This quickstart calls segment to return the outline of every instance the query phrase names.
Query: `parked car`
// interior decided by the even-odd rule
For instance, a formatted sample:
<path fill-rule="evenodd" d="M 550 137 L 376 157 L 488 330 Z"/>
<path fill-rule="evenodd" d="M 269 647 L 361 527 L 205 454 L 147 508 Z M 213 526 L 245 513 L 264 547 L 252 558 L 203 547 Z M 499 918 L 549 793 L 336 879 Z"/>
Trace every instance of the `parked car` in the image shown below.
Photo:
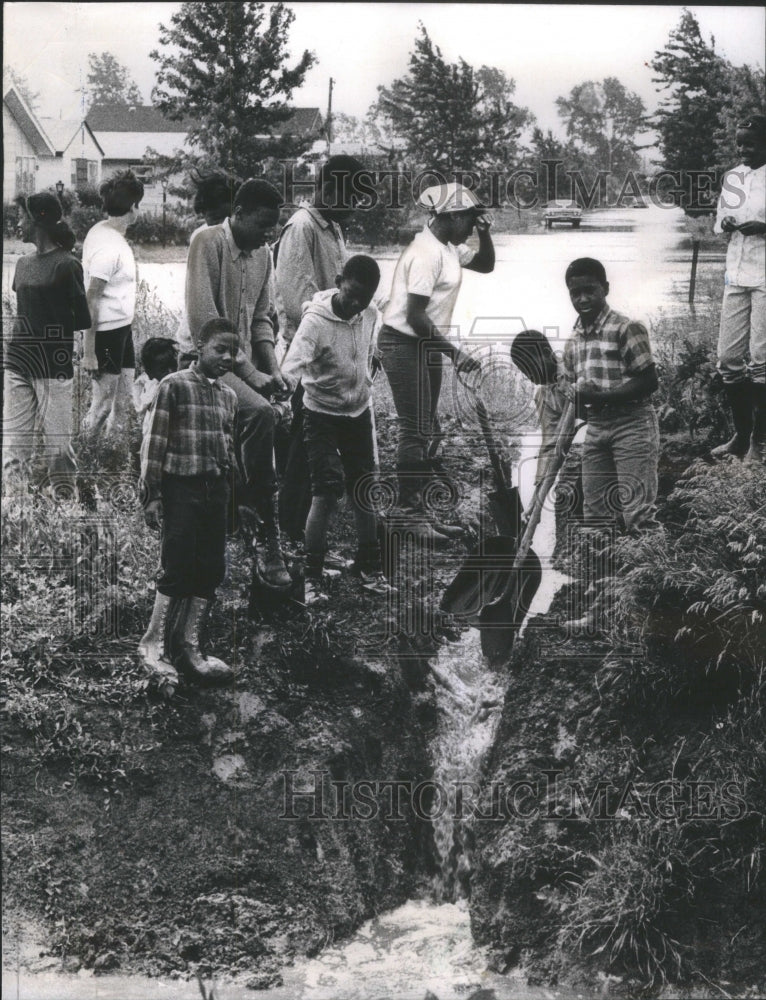
<path fill-rule="evenodd" d="M 546 230 L 552 228 L 553 223 L 563 223 L 570 224 L 575 228 L 579 228 L 582 217 L 582 210 L 574 201 L 566 200 L 553 200 L 545 208 L 543 217 L 545 222 Z"/>

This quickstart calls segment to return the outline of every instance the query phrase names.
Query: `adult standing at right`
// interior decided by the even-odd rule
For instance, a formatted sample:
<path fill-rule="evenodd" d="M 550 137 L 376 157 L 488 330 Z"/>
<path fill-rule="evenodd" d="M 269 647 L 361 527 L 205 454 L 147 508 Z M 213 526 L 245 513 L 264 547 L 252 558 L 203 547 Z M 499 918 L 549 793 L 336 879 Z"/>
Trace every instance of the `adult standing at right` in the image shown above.
<path fill-rule="evenodd" d="M 319 171 L 313 203 L 298 208 L 283 227 L 278 241 L 275 266 L 277 307 L 281 344 L 286 355 L 301 320 L 303 305 L 311 301 L 317 292 L 334 288 L 348 256 L 341 224 L 349 221 L 354 209 L 354 180 L 364 169 L 360 161 L 346 154 L 329 157 Z M 282 525 L 292 539 L 297 540 L 302 533 L 311 502 L 308 462 L 303 442 L 303 389 L 299 385 L 293 396 L 293 421 L 290 433 L 290 444 L 280 496 Z"/>
<path fill-rule="evenodd" d="M 91 228 L 83 242 L 83 266 L 87 299 L 92 322 L 84 337 L 82 367 L 93 374 L 91 405 L 83 421 L 84 431 L 94 435 L 102 430 L 108 435 L 119 433 L 123 428 L 131 401 L 131 387 L 135 373 L 135 356 L 131 325 L 134 317 L 137 283 L 136 263 L 132 250 L 125 237 L 127 229 L 137 219 L 138 207 L 144 192 L 143 184 L 130 170 L 114 174 L 102 184 L 99 191 L 107 218 Z"/>
<path fill-rule="evenodd" d="M 718 347 L 718 363 L 734 423 L 735 433 L 732 439 L 712 451 L 712 457 L 719 458 L 730 455 L 758 462 L 766 461 L 766 116 L 754 113 L 738 123 L 736 137 L 741 163 L 725 175 L 713 232 L 729 234 L 726 264 L 726 275 Z"/>

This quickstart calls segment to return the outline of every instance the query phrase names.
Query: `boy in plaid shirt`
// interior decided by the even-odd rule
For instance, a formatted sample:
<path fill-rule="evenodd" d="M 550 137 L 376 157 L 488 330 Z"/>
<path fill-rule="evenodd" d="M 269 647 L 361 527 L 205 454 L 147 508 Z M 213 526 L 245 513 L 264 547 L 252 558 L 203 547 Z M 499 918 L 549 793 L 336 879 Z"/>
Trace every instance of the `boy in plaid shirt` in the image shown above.
<path fill-rule="evenodd" d="M 567 267 L 565 278 L 572 303 L 578 314 L 572 337 L 565 345 L 563 363 L 568 380 L 573 383 L 579 410 L 584 410 L 588 425 L 583 452 L 583 480 L 585 523 L 612 522 L 620 516 L 627 531 L 657 526 L 654 518 L 659 450 L 659 434 L 657 416 L 650 399 L 658 383 L 647 330 L 643 325 L 611 309 L 607 302 L 609 287 L 603 263 L 591 258 L 579 258 Z"/>
<path fill-rule="evenodd" d="M 234 463 L 234 430 L 237 408 L 237 394 L 220 379 L 232 369 L 239 347 L 236 327 L 227 319 L 219 318 L 208 321 L 198 333 L 198 360 L 187 369 L 170 374 L 160 382 L 141 450 L 141 496 L 146 523 L 162 535 L 161 568 L 151 620 L 138 648 L 147 670 L 170 695 L 178 683 L 177 666 L 193 679 L 216 682 L 232 677 L 232 669 L 221 660 L 200 654 L 198 632 L 201 617 L 206 614 L 225 575 L 225 547 L 227 516 L 227 482 Z"/>

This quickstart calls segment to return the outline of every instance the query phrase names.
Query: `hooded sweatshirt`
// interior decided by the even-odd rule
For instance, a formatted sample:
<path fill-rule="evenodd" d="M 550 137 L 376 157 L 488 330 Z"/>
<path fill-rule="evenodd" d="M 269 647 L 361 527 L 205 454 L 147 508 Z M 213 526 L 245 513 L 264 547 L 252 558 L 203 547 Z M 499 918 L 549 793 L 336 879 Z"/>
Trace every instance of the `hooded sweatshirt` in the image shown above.
<path fill-rule="evenodd" d="M 302 318 L 282 366 L 282 373 L 301 379 L 304 390 L 304 405 L 308 409 L 319 413 L 357 417 L 370 406 L 372 380 L 370 370 L 379 315 L 377 309 L 372 305 L 347 321 L 336 315 L 332 308 L 332 299 L 337 289 L 329 289 L 315 294 L 310 302 L 304 304 Z"/>

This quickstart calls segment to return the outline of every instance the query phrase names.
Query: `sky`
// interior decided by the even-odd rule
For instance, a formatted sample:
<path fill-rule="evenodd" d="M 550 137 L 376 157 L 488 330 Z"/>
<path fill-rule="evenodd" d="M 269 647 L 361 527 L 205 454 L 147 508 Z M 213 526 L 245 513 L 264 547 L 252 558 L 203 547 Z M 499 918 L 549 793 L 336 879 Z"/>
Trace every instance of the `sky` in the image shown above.
<path fill-rule="evenodd" d="M 295 3 L 288 4 L 297 14 L 290 35 L 290 49 L 296 59 L 305 48 L 313 51 L 319 60 L 293 98 L 294 105 L 326 108 L 329 77 L 334 78 L 333 110 L 362 117 L 376 97 L 378 85 L 387 85 L 407 71 L 409 54 L 421 20 L 448 61 L 461 57 L 477 68 L 482 64 L 498 67 L 516 80 L 516 102 L 531 109 L 544 129 L 560 130 L 555 100 L 585 80 L 615 76 L 640 95 L 651 112 L 658 99 L 648 63 L 680 20 L 681 6 L 563 5 L 414 3 Z M 26 76 L 41 96 L 40 114 L 57 117 L 77 117 L 80 99 L 75 92 L 86 79 L 88 53 L 109 51 L 127 67 L 149 104 L 156 66 L 148 54 L 158 43 L 158 24 L 167 22 L 180 3 L 42 3 L 12 2 L 4 4 L 4 60 Z M 706 38 L 713 34 L 717 51 L 734 63 L 765 66 L 766 11 L 760 6 L 690 6 Z"/>

